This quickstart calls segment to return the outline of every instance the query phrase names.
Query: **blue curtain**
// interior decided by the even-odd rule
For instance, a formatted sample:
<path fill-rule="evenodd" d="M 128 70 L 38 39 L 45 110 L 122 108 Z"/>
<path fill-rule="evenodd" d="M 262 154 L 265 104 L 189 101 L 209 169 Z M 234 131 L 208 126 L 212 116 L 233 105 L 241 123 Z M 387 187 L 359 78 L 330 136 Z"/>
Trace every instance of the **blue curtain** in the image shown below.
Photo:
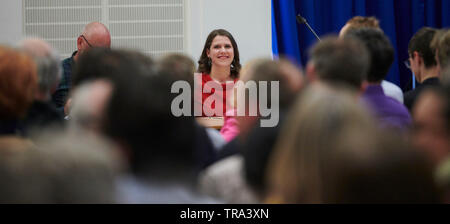
<path fill-rule="evenodd" d="M 290 57 L 303 65 L 308 61 L 308 50 L 317 40 L 304 24 L 296 24 L 296 15 L 301 14 L 308 22 L 315 31 L 321 36 L 329 34 L 338 34 L 342 26 L 345 25 L 346 21 L 354 16 L 376 16 L 380 21 L 380 26 L 389 37 L 396 52 L 394 63 L 386 79 L 398 85 L 405 90 L 410 89 L 411 77 L 411 72 L 403 65 L 403 61 L 408 58 L 407 47 L 410 39 L 415 32 L 424 26 L 428 26 L 437 28 L 450 27 L 450 0 L 272 0 L 272 47 L 274 56 L 283 55 Z"/>

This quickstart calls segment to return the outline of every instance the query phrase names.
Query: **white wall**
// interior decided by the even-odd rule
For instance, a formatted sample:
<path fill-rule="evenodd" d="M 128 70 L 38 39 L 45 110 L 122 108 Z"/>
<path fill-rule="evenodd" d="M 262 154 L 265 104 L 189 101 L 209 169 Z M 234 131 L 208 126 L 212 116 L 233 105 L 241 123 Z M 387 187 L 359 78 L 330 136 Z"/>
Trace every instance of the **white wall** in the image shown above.
<path fill-rule="evenodd" d="M 229 0 L 225 1 L 221 0 L 188 0 L 186 18 L 191 27 L 187 27 L 186 51 L 197 61 L 200 55 L 205 41 L 208 35 L 212 30 L 220 28 L 228 30 L 236 40 L 238 45 L 242 64 L 253 58 L 260 57 L 271 57 L 272 53 L 271 42 L 271 0 Z"/>
<path fill-rule="evenodd" d="M 22 23 L 23 19 L 22 14 L 22 0 L 1 0 L 0 3 L 0 44 L 14 44 L 23 37 Z"/>
<path fill-rule="evenodd" d="M 219 28 L 223 28 L 231 32 L 237 42 L 240 51 L 241 61 L 242 64 L 253 58 L 260 57 L 271 57 L 271 0 L 266 0 L 186 0 L 186 35 L 185 44 L 186 52 L 196 61 L 198 60 L 206 38 L 210 31 Z M 14 44 L 15 42 L 23 37 L 22 23 L 23 19 L 22 6 L 22 0 L 0 0 L 0 31 L 0 43 Z"/>

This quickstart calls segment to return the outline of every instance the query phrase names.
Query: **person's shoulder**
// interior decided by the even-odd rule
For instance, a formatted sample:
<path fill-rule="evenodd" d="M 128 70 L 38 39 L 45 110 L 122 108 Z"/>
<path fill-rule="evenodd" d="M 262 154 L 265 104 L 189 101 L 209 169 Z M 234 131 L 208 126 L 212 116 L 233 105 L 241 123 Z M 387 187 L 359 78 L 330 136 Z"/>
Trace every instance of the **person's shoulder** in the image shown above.
<path fill-rule="evenodd" d="M 381 85 L 384 88 L 382 89 L 387 89 L 397 91 L 401 91 L 400 87 L 393 83 L 385 80 L 382 80 Z"/>
<path fill-rule="evenodd" d="M 73 61 L 72 57 L 70 57 L 63 59 L 61 62 L 61 63 L 64 69 L 69 68 L 71 68 L 73 63 Z"/>
<path fill-rule="evenodd" d="M 210 75 L 205 73 L 201 73 L 202 81 L 205 82 L 212 81 L 212 79 Z"/>
<path fill-rule="evenodd" d="M 417 89 L 410 90 L 404 93 L 404 100 L 413 98 L 417 93 L 418 89 L 416 88 Z"/>
<path fill-rule="evenodd" d="M 398 112 L 396 113 L 403 115 L 401 116 L 405 116 L 410 117 L 409 111 L 407 107 L 402 103 L 399 102 L 395 99 L 391 97 L 387 96 L 385 96 L 386 100 L 392 109 L 393 109 Z"/>
<path fill-rule="evenodd" d="M 69 57 L 70 58 L 66 58 L 61 61 L 63 65 L 65 65 L 70 64 L 71 58 Z"/>
<path fill-rule="evenodd" d="M 72 55 L 66 58 L 61 61 L 63 65 L 71 66 L 71 65 L 74 61 L 74 56 L 76 55 L 77 51 L 76 51 L 72 53 Z"/>
<path fill-rule="evenodd" d="M 383 80 L 381 84 L 384 94 L 391 97 L 397 100 L 401 103 L 403 103 L 403 99 L 404 95 L 402 90 L 400 87 L 393 83 Z"/>
<path fill-rule="evenodd" d="M 206 173 L 209 173 L 210 175 L 217 176 L 223 176 L 229 174 L 230 172 L 234 173 L 236 171 L 241 169 L 243 164 L 243 159 L 241 155 L 234 155 L 229 157 L 228 157 L 218 161 L 207 168 Z"/>
<path fill-rule="evenodd" d="M 404 105 L 409 109 L 407 110 L 411 111 L 414 103 L 420 90 L 420 87 L 416 87 L 418 88 L 409 91 L 404 94 Z"/>
<path fill-rule="evenodd" d="M 241 176 L 243 168 L 243 157 L 240 155 L 234 155 L 218 161 L 207 168 L 199 174 L 201 184 L 202 184 L 205 188 L 208 184 L 210 188 L 212 184 L 218 187 L 222 187 L 225 185 L 231 185 L 236 183 L 238 179 L 242 178 Z"/>
<path fill-rule="evenodd" d="M 1 135 L 0 138 L 0 145 L 4 146 L 3 149 L 4 150 L 0 153 L 8 153 L 10 149 L 11 150 L 17 151 L 18 150 L 25 150 L 28 148 L 33 146 L 33 142 L 30 139 L 15 135 Z"/>
<path fill-rule="evenodd" d="M 428 87 L 429 86 L 433 86 L 440 85 L 440 79 L 436 77 L 431 78 L 427 79 L 423 82 L 422 86 Z"/>

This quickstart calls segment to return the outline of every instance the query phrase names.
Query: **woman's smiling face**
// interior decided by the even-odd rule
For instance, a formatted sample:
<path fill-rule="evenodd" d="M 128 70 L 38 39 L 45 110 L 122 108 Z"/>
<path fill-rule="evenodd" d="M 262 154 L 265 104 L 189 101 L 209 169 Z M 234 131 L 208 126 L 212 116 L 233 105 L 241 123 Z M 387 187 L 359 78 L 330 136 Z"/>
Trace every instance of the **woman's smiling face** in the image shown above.
<path fill-rule="evenodd" d="M 207 50 L 207 54 L 210 59 L 211 57 L 211 65 L 214 66 L 229 66 L 231 65 L 234 58 L 234 50 L 231 42 L 229 38 L 225 36 L 223 36 L 217 35 L 213 40 L 210 49 Z"/>

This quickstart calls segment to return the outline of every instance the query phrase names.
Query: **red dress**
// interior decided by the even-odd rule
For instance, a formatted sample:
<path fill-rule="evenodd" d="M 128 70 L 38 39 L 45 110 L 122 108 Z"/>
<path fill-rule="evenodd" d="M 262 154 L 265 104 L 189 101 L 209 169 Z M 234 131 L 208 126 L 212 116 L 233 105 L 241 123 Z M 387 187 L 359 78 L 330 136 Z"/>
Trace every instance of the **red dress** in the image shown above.
<path fill-rule="evenodd" d="M 210 110 L 210 113 L 212 113 L 216 107 L 215 102 L 222 100 L 222 114 L 213 114 L 212 117 L 221 116 L 225 116 L 226 111 L 232 109 L 231 106 L 227 106 L 227 97 L 231 97 L 235 82 L 239 79 L 232 80 L 226 83 L 218 83 L 212 79 L 210 75 L 203 73 L 201 78 L 202 108 L 202 116 L 205 117 L 208 115 L 204 112 Z M 205 102 L 209 99 L 208 105 L 211 105 L 211 108 L 204 108 Z M 208 90 L 211 89 L 211 91 Z M 205 92 L 206 89 L 206 94 Z"/>

